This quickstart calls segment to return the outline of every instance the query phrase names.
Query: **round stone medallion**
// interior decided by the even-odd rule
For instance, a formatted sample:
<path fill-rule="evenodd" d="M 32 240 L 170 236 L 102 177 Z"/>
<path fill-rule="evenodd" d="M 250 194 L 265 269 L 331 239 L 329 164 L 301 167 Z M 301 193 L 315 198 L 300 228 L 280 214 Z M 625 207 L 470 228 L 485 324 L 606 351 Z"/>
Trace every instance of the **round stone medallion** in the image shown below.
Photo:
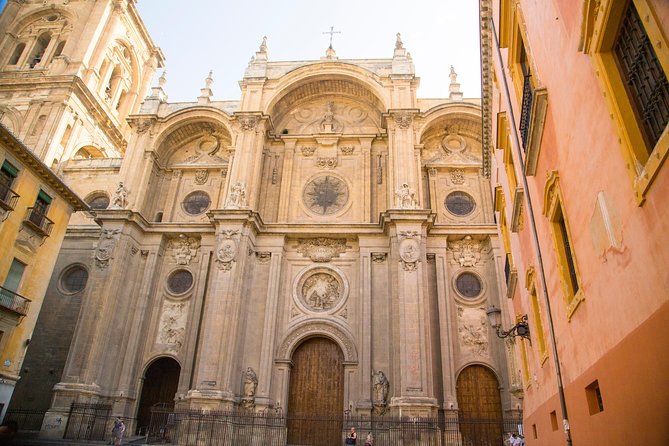
<path fill-rule="evenodd" d="M 343 301 L 348 291 L 348 287 L 339 273 L 327 267 L 319 267 L 308 270 L 299 277 L 296 286 L 296 294 L 299 301 L 307 310 L 315 312 L 327 312 L 336 309 Z"/>
<path fill-rule="evenodd" d="M 344 205 L 348 202 L 349 194 L 349 190 L 347 184 L 341 179 L 333 175 L 322 175 L 312 180 L 306 184 L 303 194 L 303 201 L 306 207 L 312 212 L 319 215 L 331 215 L 337 213 L 343 209 Z"/>

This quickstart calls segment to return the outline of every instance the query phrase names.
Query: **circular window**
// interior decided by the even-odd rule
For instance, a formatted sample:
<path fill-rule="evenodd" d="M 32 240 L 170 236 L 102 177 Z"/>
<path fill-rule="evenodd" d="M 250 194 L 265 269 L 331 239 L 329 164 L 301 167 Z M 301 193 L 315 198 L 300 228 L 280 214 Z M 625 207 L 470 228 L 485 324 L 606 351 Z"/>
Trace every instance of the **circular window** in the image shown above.
<path fill-rule="evenodd" d="M 475 206 L 475 202 L 473 198 L 468 194 L 464 192 L 460 191 L 456 191 L 451 193 L 446 197 L 445 202 L 445 206 L 452 214 L 460 216 L 465 216 L 470 214 L 474 210 Z"/>
<path fill-rule="evenodd" d="M 174 294 L 183 294 L 191 288 L 193 284 L 193 277 L 191 272 L 186 270 L 177 270 L 170 275 L 167 281 L 167 286 L 170 292 Z"/>
<path fill-rule="evenodd" d="M 183 208 L 188 214 L 193 215 L 197 215 L 201 214 L 208 209 L 211 203 L 210 197 L 206 192 L 202 191 L 195 191 L 186 196 L 183 202 Z"/>
<path fill-rule="evenodd" d="M 348 201 L 349 193 L 348 187 L 344 181 L 337 177 L 332 175 L 323 175 L 309 182 L 305 187 L 303 193 L 303 202 L 310 211 L 320 215 L 329 215 L 334 214 L 340 211 Z"/>
<path fill-rule="evenodd" d="M 480 295 L 482 289 L 482 285 L 480 280 L 474 273 L 466 272 L 459 275 L 456 280 L 456 287 L 459 293 L 463 296 L 469 298 L 474 298 Z"/>
<path fill-rule="evenodd" d="M 105 194 L 98 194 L 92 196 L 86 200 L 86 202 L 92 210 L 102 210 L 107 209 L 110 203 L 110 198 Z"/>
<path fill-rule="evenodd" d="M 77 265 L 67 269 L 61 277 L 61 287 L 64 292 L 73 294 L 79 292 L 85 288 L 88 278 L 88 273 L 86 269 L 81 266 Z"/>

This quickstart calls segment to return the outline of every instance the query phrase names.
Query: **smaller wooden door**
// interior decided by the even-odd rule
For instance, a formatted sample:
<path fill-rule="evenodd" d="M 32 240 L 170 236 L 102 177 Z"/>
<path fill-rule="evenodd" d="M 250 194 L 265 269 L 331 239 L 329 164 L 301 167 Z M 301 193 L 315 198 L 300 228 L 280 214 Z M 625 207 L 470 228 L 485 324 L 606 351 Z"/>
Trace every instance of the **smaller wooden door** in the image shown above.
<path fill-rule="evenodd" d="M 486 367 L 479 365 L 474 365 L 466 368 L 459 374 L 457 381 L 457 396 L 459 409 L 460 430 L 464 445 L 479 445 L 484 446 L 502 444 L 503 432 L 503 420 L 499 385 L 496 377 L 492 371 Z"/>
<path fill-rule="evenodd" d="M 337 343 L 325 338 L 311 338 L 302 343 L 295 351 L 292 358 L 293 367 L 291 371 L 288 406 L 288 445 L 340 446 L 342 444 L 344 380 L 343 365 L 343 354 Z"/>
<path fill-rule="evenodd" d="M 174 407 L 174 399 L 177 391 L 180 374 L 180 366 L 177 361 L 171 358 L 159 358 L 150 365 L 145 374 L 137 416 L 137 426 L 138 430 L 148 428 L 151 417 L 151 407 L 162 402 L 166 408 Z"/>

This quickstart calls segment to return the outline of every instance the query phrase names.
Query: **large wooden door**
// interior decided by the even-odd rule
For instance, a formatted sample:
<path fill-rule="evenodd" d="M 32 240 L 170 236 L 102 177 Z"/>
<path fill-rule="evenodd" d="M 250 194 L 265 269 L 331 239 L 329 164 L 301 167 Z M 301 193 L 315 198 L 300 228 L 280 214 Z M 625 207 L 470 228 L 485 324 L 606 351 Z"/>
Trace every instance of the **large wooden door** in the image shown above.
<path fill-rule="evenodd" d="M 457 380 L 457 395 L 459 410 L 460 429 L 463 440 L 463 445 L 481 446 L 500 445 L 503 437 L 503 424 L 501 400 L 497 378 L 491 370 L 483 366 L 475 365 L 466 368 L 461 372 Z"/>
<path fill-rule="evenodd" d="M 177 391 L 180 374 L 180 365 L 172 358 L 163 357 L 156 360 L 149 366 L 145 374 L 139 405 L 137 416 L 137 430 L 143 432 L 148 428 L 151 418 L 151 407 L 157 404 L 161 404 L 164 408 L 173 408 L 175 395 Z"/>
<path fill-rule="evenodd" d="M 293 367 L 291 371 L 288 406 L 288 445 L 296 445 L 338 446 L 342 444 L 342 437 L 344 380 L 342 351 L 336 343 L 326 338 L 311 338 L 302 343 L 294 352 L 292 360 Z"/>

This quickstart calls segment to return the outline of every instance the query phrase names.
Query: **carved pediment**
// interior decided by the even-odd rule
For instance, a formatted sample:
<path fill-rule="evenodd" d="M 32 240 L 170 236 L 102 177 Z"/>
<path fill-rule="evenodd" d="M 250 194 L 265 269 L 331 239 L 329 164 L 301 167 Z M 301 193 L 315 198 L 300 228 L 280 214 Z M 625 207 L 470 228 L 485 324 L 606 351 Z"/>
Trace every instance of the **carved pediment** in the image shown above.
<path fill-rule="evenodd" d="M 302 239 L 298 241 L 298 246 L 297 251 L 306 257 L 308 257 L 315 262 L 328 262 L 332 260 L 332 258 L 337 257 L 346 250 L 346 239 L 336 239 L 321 237 L 320 238 L 310 239 Z"/>
<path fill-rule="evenodd" d="M 349 133 L 378 133 L 380 124 L 378 114 L 365 104 L 339 98 L 326 98 L 315 101 L 310 101 L 297 106 L 279 119 L 276 129 L 287 129 L 290 134 Z"/>

